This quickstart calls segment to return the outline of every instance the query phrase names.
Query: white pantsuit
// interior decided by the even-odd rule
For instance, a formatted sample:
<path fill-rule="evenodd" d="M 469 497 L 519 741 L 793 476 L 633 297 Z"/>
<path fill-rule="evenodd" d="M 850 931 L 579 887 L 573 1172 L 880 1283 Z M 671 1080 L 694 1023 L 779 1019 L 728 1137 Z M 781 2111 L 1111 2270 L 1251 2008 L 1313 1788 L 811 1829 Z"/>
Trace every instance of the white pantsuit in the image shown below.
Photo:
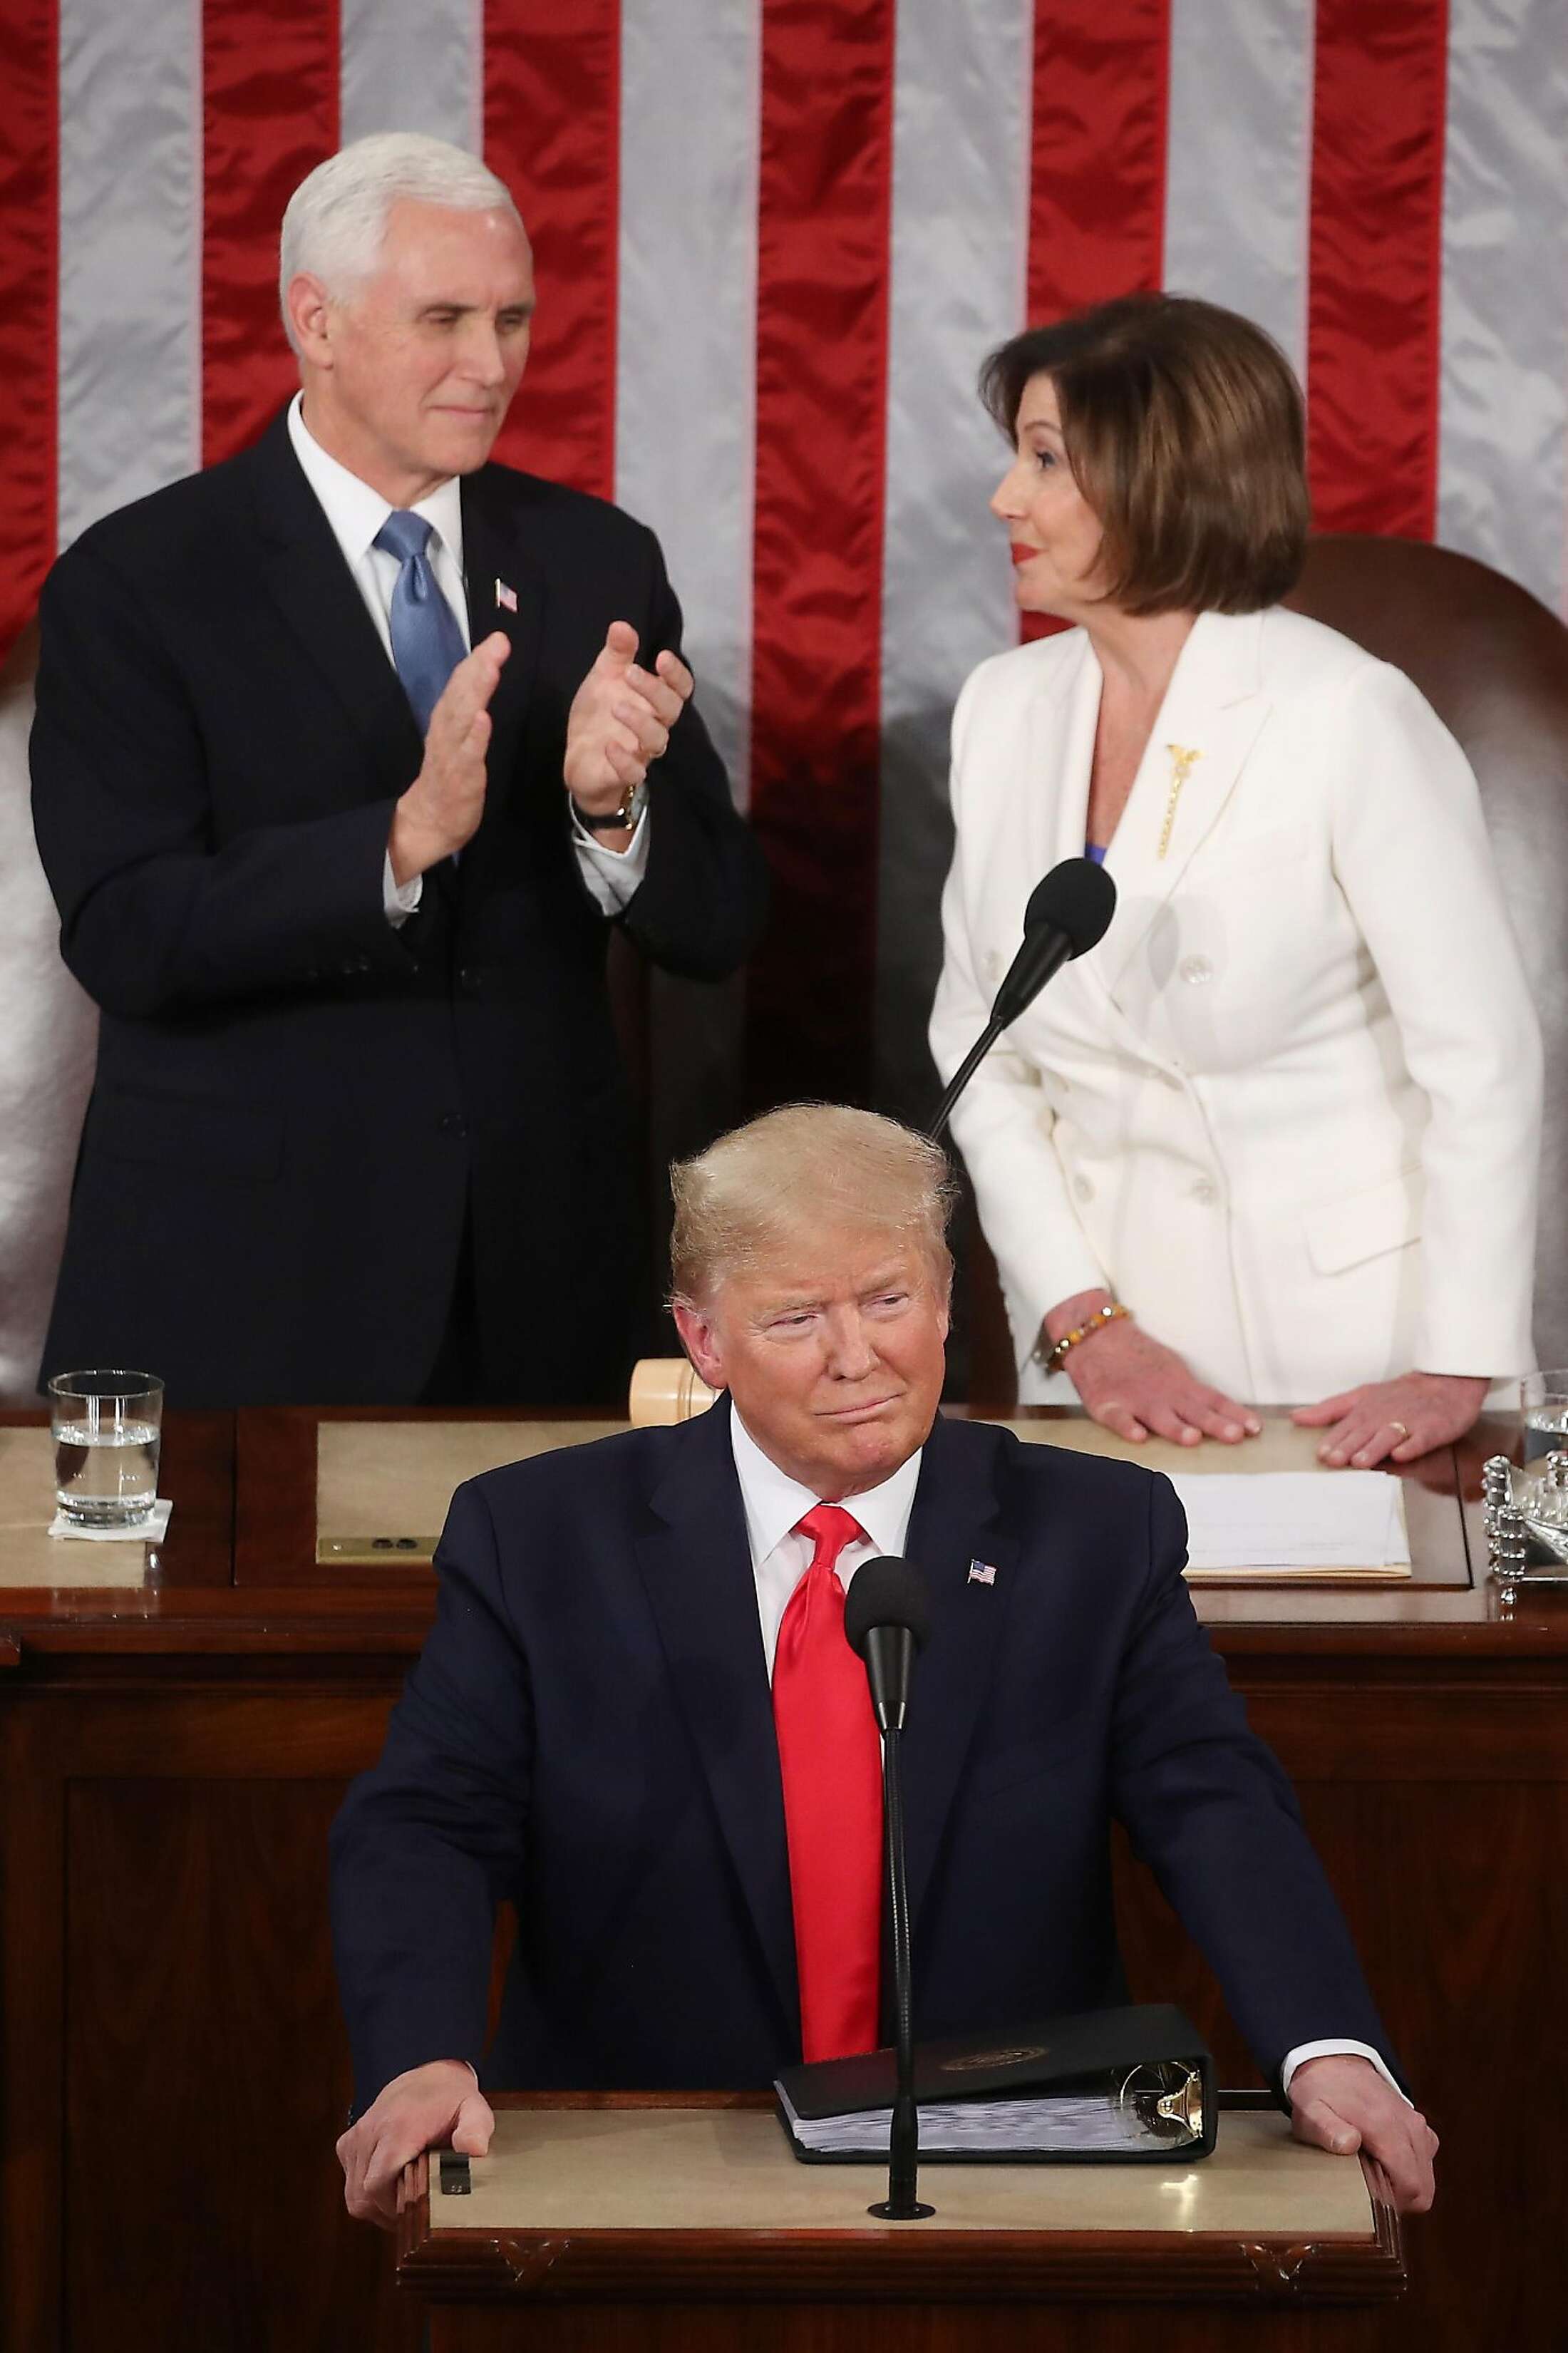
<path fill-rule="evenodd" d="M 1033 1355 L 1043 1314 L 1062 1299 L 1104 1283 L 1201 1376 L 1244 1400 L 1300 1402 L 1412 1368 L 1502 1378 L 1528 1368 L 1541 1094 L 1540 1036 L 1493 866 L 1473 775 L 1461 751 L 1408 679 L 1333 631 L 1280 607 L 1241 617 L 1201 614 L 1185 643 L 1105 862 L 1119 893 L 1114 921 L 1099 946 L 1060 973 L 983 1063 L 952 1122 L 1002 1279 L 1026 1399 L 1049 1394 Z M 930 1036 L 945 1079 L 983 1027 L 1038 876 L 1082 850 L 1101 675 L 1086 633 L 1079 629 L 988 659 L 968 679 L 953 716 L 952 787 L 957 844 L 942 902 L 945 955 Z"/>

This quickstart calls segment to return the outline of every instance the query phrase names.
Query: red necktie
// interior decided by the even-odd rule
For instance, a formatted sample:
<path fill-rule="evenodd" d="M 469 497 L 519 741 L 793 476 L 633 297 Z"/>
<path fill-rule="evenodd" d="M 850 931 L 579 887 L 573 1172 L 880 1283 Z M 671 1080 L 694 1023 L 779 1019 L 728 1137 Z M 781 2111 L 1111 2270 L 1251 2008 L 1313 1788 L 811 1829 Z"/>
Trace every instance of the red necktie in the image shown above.
<path fill-rule="evenodd" d="M 814 1558 L 791 1596 L 780 1625 L 773 1681 L 773 1703 L 783 1783 L 801 2003 L 804 2058 L 809 2062 L 870 2050 L 878 2044 L 881 1904 L 882 1793 L 879 1739 L 863 1664 L 844 1638 L 845 1592 L 835 1566 L 846 1545 L 864 1535 L 851 1514 L 836 1504 L 817 1504 L 796 1525 L 814 1541 Z"/>

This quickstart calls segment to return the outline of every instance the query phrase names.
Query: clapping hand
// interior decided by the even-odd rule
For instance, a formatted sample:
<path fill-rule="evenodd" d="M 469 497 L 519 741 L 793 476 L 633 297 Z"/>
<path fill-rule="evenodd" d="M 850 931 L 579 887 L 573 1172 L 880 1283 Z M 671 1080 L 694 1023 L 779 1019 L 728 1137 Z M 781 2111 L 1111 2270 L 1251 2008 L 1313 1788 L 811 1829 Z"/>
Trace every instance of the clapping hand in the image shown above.
<path fill-rule="evenodd" d="M 421 772 L 395 805 L 388 848 L 395 881 L 400 885 L 462 849 L 476 832 L 483 814 L 487 779 L 486 761 L 491 732 L 489 706 L 511 646 L 505 635 L 497 631 L 485 638 L 454 669 L 431 714 Z"/>
<path fill-rule="evenodd" d="M 468 2063 L 437 2060 L 393 2077 L 358 2120 L 339 2138 L 335 2148 L 345 2177 L 345 2202 L 350 2215 L 391 2231 L 396 2224 L 398 2187 L 405 2167 L 426 2149 L 443 2145 L 473 2157 L 488 2153 L 495 2118 Z"/>
<path fill-rule="evenodd" d="M 668 750 L 670 733 L 693 688 L 692 675 L 677 655 L 661 651 L 651 672 L 637 663 L 637 634 L 627 623 L 612 622 L 604 646 L 574 697 L 568 717 L 564 779 L 569 793 L 585 814 L 606 817 L 617 807 L 627 789 L 644 782 L 649 765 Z"/>
<path fill-rule="evenodd" d="M 1365 1385 L 1293 1410 L 1291 1419 L 1305 1428 L 1329 1428 L 1318 1450 L 1320 1459 L 1331 1467 L 1370 1468 L 1385 1460 L 1403 1464 L 1462 1437 L 1479 1418 L 1488 1388 L 1487 1378 L 1412 1372 L 1394 1379 Z"/>

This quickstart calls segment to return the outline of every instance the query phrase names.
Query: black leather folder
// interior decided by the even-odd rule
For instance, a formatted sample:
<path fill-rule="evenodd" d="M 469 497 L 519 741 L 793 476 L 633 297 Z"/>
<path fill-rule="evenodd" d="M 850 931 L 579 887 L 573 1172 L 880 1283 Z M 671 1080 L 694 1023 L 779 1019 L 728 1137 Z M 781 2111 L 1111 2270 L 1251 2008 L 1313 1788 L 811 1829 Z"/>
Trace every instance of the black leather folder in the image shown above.
<path fill-rule="evenodd" d="M 1211 2055 L 1189 2021 L 1173 2005 L 1148 2005 L 1059 2015 L 1001 2031 L 916 2044 L 915 2074 L 921 2163 L 1182 2163 L 1206 2157 L 1215 2146 L 1216 2115 Z M 774 2082 L 780 2117 L 797 2158 L 813 2163 L 886 2161 L 896 2080 L 894 2051 L 889 2049 L 788 2069 Z"/>

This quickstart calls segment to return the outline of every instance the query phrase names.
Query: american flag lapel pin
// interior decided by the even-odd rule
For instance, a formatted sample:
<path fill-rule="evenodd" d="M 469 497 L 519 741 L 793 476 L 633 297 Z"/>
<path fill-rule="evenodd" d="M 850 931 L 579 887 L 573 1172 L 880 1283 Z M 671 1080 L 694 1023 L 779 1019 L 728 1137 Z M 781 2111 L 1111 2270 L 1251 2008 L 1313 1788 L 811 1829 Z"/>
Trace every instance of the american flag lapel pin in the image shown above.
<path fill-rule="evenodd" d="M 969 1564 L 967 1582 L 991 1586 L 994 1584 L 996 1574 L 995 1566 L 974 1559 Z"/>
<path fill-rule="evenodd" d="M 518 600 L 516 591 L 498 576 L 495 582 L 495 596 L 497 607 L 515 615 L 518 610 Z"/>

